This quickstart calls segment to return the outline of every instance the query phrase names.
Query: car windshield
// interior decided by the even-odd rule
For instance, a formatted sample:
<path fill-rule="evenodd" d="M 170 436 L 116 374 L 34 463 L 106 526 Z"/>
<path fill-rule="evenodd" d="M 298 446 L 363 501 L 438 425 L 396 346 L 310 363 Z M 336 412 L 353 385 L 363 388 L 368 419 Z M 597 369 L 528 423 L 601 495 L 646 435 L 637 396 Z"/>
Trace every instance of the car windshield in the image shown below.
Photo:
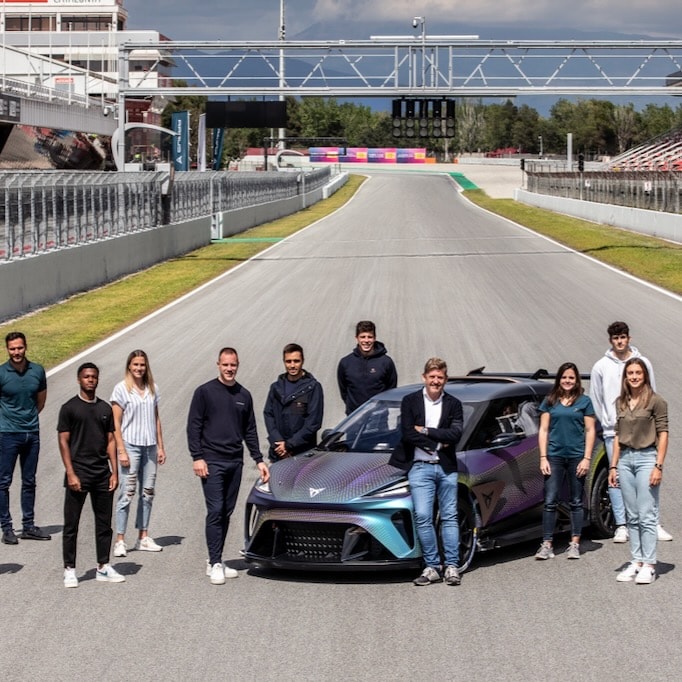
<path fill-rule="evenodd" d="M 371 400 L 340 423 L 332 432 L 327 434 L 320 445 L 321 449 L 343 452 L 392 452 L 399 442 L 401 437 L 400 424 L 400 401 L 376 400 Z M 463 403 L 465 425 L 473 410 L 472 406 Z"/>

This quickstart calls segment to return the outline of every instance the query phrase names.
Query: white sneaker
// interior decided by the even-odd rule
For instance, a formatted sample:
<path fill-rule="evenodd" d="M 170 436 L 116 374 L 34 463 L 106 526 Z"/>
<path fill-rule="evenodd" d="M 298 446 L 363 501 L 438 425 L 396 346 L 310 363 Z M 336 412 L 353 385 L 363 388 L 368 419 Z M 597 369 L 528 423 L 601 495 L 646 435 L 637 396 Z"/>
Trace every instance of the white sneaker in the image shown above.
<path fill-rule="evenodd" d="M 210 580 L 211 584 L 217 585 L 221 585 L 225 583 L 225 579 L 224 566 L 222 563 L 214 563 L 210 569 Z"/>
<path fill-rule="evenodd" d="M 656 578 L 656 574 L 655 567 L 649 564 L 644 564 L 640 569 L 635 579 L 635 584 L 650 584 L 654 582 Z"/>
<path fill-rule="evenodd" d="M 135 545 L 135 550 L 141 551 L 158 552 L 162 551 L 163 547 L 159 545 L 149 536 L 145 536 L 144 538 L 138 539 Z"/>
<path fill-rule="evenodd" d="M 658 541 L 673 541 L 673 536 L 669 533 L 659 524 L 657 527 L 657 537 Z"/>
<path fill-rule="evenodd" d="M 127 557 L 127 547 L 124 541 L 120 540 L 115 542 L 114 547 L 114 552 L 113 550 L 114 557 Z"/>
<path fill-rule="evenodd" d="M 126 578 L 115 570 L 110 564 L 106 564 L 100 568 L 96 568 L 96 581 L 112 582 L 115 583 L 125 582 Z"/>
<path fill-rule="evenodd" d="M 635 562 L 630 562 L 626 568 L 619 573 L 616 579 L 619 582 L 629 582 L 633 581 L 639 572 L 641 568 L 641 566 Z"/>
<path fill-rule="evenodd" d="M 627 528 L 625 525 L 621 525 L 616 528 L 613 538 L 613 543 L 627 543 L 629 536 Z"/>
<path fill-rule="evenodd" d="M 79 582 L 75 572 L 75 568 L 64 568 L 64 587 L 69 588 L 75 588 L 79 586 Z"/>
<path fill-rule="evenodd" d="M 227 566 L 226 566 L 223 561 L 224 577 L 230 579 L 238 578 L 239 576 L 238 571 Z M 210 560 L 206 559 L 206 575 L 211 577 L 213 567 L 210 563 Z"/>

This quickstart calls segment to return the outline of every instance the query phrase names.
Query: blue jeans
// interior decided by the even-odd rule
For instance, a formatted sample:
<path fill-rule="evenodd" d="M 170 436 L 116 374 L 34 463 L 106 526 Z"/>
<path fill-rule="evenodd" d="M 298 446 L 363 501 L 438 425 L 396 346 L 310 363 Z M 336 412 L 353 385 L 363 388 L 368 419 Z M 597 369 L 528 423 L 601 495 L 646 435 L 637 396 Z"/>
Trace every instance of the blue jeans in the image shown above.
<path fill-rule="evenodd" d="M 129 467 L 119 466 L 119 475 L 120 481 L 116 506 L 116 520 L 117 534 L 124 535 L 126 530 L 130 508 L 133 499 L 139 491 L 136 520 L 136 529 L 147 531 L 155 492 L 155 484 L 157 472 L 157 445 L 139 446 L 125 443 L 125 448 L 129 458 Z"/>
<path fill-rule="evenodd" d="M 417 535 L 421 545 L 426 566 L 439 569 L 441 564 L 434 521 L 434 503 L 437 495 L 441 522 L 441 536 L 446 566 L 459 566 L 459 529 L 457 515 L 457 488 L 458 476 L 456 472 L 446 474 L 440 465 L 415 461 L 408 473 L 408 477 L 414 509 Z"/>
<path fill-rule="evenodd" d="M 657 511 L 660 486 L 651 486 L 648 481 L 656 460 L 656 451 L 653 447 L 640 450 L 622 448 L 618 465 L 619 479 L 625 505 L 632 560 L 649 564 L 656 564 L 657 532 Z"/>
<path fill-rule="evenodd" d="M 571 530 L 571 536 L 580 536 L 583 524 L 583 493 L 585 477 L 577 477 L 576 470 L 581 458 L 570 458 L 549 456 L 548 460 L 551 471 L 550 475 L 545 477 L 544 494 L 545 498 L 543 512 L 543 541 L 551 541 L 553 536 L 556 523 L 558 504 L 564 479 L 567 479 L 568 483 Z"/>
<path fill-rule="evenodd" d="M 608 492 L 614 518 L 614 522 L 616 526 L 621 526 L 626 524 L 626 518 L 625 509 L 622 492 L 620 487 L 609 487 Z M 603 439 L 608 461 L 610 467 L 612 459 L 614 436 L 604 436 Z"/>
<path fill-rule="evenodd" d="M 12 482 L 17 456 L 20 460 L 22 481 L 21 492 L 22 523 L 24 530 L 35 526 L 34 515 L 36 480 L 36 475 L 40 446 L 40 436 L 38 431 L 25 433 L 0 433 L 0 525 L 3 531 L 12 529 L 12 520 L 10 512 L 10 489 Z"/>

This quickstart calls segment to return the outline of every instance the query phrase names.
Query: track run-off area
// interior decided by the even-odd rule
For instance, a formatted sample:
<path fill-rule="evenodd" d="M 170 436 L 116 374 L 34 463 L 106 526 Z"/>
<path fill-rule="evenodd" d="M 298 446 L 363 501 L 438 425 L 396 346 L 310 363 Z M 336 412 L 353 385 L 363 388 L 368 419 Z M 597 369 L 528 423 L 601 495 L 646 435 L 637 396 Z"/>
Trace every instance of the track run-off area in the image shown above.
<path fill-rule="evenodd" d="M 41 448 L 35 521 L 53 535 L 51 543 L 23 541 L 17 546 L 0 545 L 0 588 L 2 592 L 1 674 L 4 680 L 188 680 L 211 679 L 246 680 L 563 680 L 672 679 L 679 676 L 682 584 L 677 569 L 682 557 L 681 372 L 682 300 L 469 204 L 448 175 L 372 172 L 353 199 L 336 213 L 273 246 L 205 286 L 49 373 L 47 405 L 41 416 Z M 282 370 L 281 349 L 293 341 L 305 348 L 305 366 L 322 383 L 325 393 L 324 428 L 332 427 L 344 415 L 336 383 L 336 363 L 353 348 L 355 322 L 371 318 L 398 369 L 400 384 L 418 382 L 426 358 L 443 356 L 453 376 L 484 365 L 488 371 L 555 370 L 563 361 L 574 361 L 583 373 L 608 349 L 606 326 L 619 318 L 630 323 L 632 341 L 654 364 L 658 391 L 669 402 L 671 437 L 661 490 L 661 519 L 676 540 L 659 544 L 659 578 L 652 586 L 616 583 L 616 574 L 629 557 L 629 547 L 584 536 L 581 561 L 565 561 L 564 538 L 558 537 L 555 560 L 534 562 L 535 542 L 478 555 L 459 587 L 413 587 L 413 573 L 330 574 L 256 572 L 241 560 L 244 499 L 257 473 L 248 457 L 224 556 L 241 577 L 213 587 L 205 575 L 204 506 L 199 482 L 193 475 L 184 430 L 193 389 L 217 375 L 217 352 L 221 346 L 236 346 L 240 355 L 239 381 L 253 393 L 263 453 L 267 448 L 261 413 L 269 385 Z M 78 590 L 62 587 L 61 535 L 64 473 L 57 447 L 56 424 L 59 406 L 76 393 L 76 365 L 87 358 L 101 366 L 99 395 L 107 399 L 122 376 L 128 352 L 138 347 L 147 350 L 161 397 L 161 414 L 168 461 L 160 468 L 149 533 L 165 548 L 162 553 L 133 552 L 111 562 L 128 580 L 123 584 L 96 583 L 92 512 L 86 502 L 79 535 Z M 12 514 L 19 527 L 19 468 L 12 489 Z M 135 532 L 132 514 L 127 539 L 131 547 Z"/>

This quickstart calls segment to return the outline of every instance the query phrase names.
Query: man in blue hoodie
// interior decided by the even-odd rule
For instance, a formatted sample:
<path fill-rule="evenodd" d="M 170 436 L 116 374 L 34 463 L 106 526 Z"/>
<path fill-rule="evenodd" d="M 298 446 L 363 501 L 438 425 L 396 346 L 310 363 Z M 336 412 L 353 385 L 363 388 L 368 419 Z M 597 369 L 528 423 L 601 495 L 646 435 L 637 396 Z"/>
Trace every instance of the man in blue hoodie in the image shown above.
<path fill-rule="evenodd" d="M 283 348 L 283 359 L 285 370 L 270 387 L 264 410 L 264 418 L 270 446 L 269 457 L 272 462 L 304 452 L 314 447 L 317 443 L 317 433 L 321 427 L 323 416 L 323 388 L 310 372 L 303 369 L 304 357 L 302 346 L 291 342 Z"/>
<path fill-rule="evenodd" d="M 347 415 L 375 395 L 383 391 L 397 386 L 397 372 L 393 361 L 388 355 L 384 344 L 376 340 L 376 331 L 374 323 L 370 321 L 359 321 L 356 326 L 356 337 L 357 345 L 351 353 L 340 360 L 337 371 L 337 378 L 341 396 L 345 404 Z"/>

